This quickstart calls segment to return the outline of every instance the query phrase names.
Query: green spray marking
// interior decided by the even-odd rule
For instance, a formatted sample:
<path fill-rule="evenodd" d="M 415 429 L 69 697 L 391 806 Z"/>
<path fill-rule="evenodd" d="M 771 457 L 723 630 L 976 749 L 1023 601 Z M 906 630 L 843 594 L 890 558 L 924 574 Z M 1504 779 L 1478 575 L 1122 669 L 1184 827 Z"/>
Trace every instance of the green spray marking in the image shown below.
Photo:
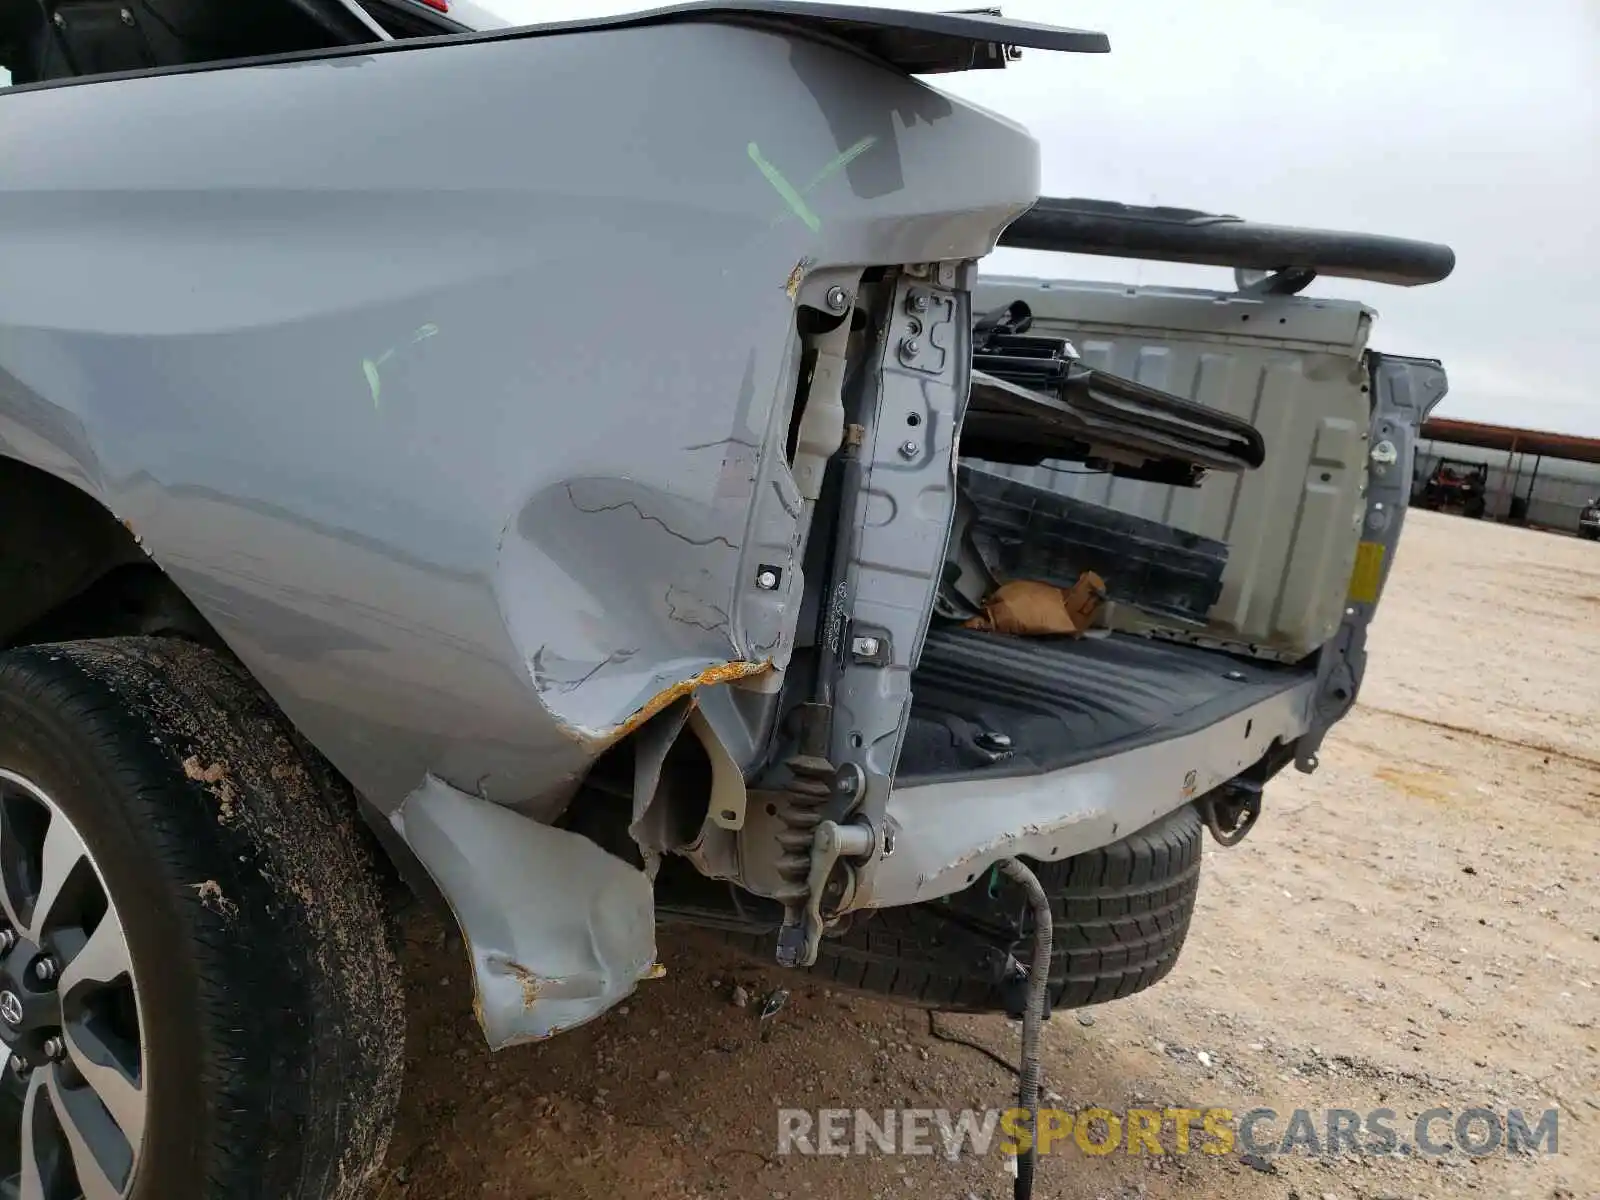
<path fill-rule="evenodd" d="M 821 169 L 818 173 L 802 190 L 801 195 L 809 195 L 815 188 L 865 153 L 876 144 L 877 138 L 874 134 L 862 138 L 839 154 Z"/>
<path fill-rule="evenodd" d="M 370 390 L 375 411 L 380 408 L 380 397 L 381 383 L 377 365 L 372 359 L 363 359 L 362 368 Z"/>
<path fill-rule="evenodd" d="M 375 411 L 380 408 L 380 399 L 381 383 L 378 368 L 395 353 L 392 347 L 381 354 L 376 360 L 364 359 L 362 365 L 371 393 Z"/>
<path fill-rule="evenodd" d="M 763 157 L 756 143 L 748 143 L 748 154 L 771 184 L 787 202 L 791 211 L 797 216 L 814 232 L 820 229 L 821 221 L 807 203 L 805 198 L 821 185 L 871 149 L 879 140 L 874 134 L 862 138 L 838 154 L 826 164 L 800 189 L 795 189 L 776 167 Z M 787 218 L 788 213 L 782 213 L 771 222 L 774 227 Z"/>
<path fill-rule="evenodd" d="M 381 381 L 378 368 L 395 354 L 395 348 L 391 347 L 376 359 L 363 359 L 362 368 L 370 390 L 375 411 L 380 409 Z M 411 338 L 411 344 L 415 344 L 435 335 L 439 332 L 438 326 L 430 322 L 419 326 L 414 332 Z"/>
<path fill-rule="evenodd" d="M 767 180 L 789 206 L 790 210 L 813 232 L 820 231 L 821 221 L 809 207 L 801 195 L 785 177 L 779 169 L 764 158 L 757 143 L 751 141 L 747 147 L 747 154 Z"/>

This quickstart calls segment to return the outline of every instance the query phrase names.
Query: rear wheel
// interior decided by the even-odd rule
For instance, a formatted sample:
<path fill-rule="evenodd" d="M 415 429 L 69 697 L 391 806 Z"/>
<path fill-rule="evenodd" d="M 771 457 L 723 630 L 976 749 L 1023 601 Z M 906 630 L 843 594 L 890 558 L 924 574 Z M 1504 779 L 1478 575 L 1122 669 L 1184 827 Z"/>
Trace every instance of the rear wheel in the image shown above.
<path fill-rule="evenodd" d="M 138 638 L 29 647 L 0 656 L 0 1033 L 7 1061 L 0 1087 L 0 1195 L 42 1200 L 198 1200 L 308 1196 L 353 1200 L 386 1146 L 401 1081 L 402 1019 L 398 963 L 352 796 L 242 670 L 217 654 L 183 642 Z"/>

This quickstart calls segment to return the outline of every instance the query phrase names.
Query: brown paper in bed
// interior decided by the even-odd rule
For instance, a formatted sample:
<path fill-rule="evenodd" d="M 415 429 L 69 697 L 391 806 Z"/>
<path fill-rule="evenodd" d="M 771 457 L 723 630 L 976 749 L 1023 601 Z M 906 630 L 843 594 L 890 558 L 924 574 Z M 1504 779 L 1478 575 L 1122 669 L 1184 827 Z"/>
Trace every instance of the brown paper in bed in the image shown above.
<path fill-rule="evenodd" d="M 1070 589 L 1039 581 L 1019 580 L 1004 583 L 984 601 L 983 614 L 964 623 L 966 628 L 1023 636 L 1080 635 L 1091 627 L 1105 596 L 1104 581 L 1094 572 L 1084 572 Z"/>

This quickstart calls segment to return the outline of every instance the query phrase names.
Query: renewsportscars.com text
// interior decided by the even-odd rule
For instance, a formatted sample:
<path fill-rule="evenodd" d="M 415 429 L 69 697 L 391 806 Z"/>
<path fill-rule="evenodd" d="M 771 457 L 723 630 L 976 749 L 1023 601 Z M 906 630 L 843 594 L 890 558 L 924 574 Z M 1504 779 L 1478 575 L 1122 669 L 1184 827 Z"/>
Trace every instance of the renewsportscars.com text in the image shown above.
<path fill-rule="evenodd" d="M 1212 1155 L 1411 1156 L 1437 1157 L 1559 1152 L 1559 1111 L 1553 1108 L 1528 1115 L 1518 1108 L 1501 1113 L 1486 1107 L 1430 1108 L 1407 1118 L 1386 1107 L 1365 1112 L 1339 1108 L 1279 1112 L 1269 1108 L 1130 1108 L 1123 1110 L 1093 1107 L 1076 1110 L 1040 1108 L 1035 1136 L 1026 1109 L 779 1109 L 777 1151 L 781 1155 L 975 1155 L 1024 1153 L 1036 1142 L 1041 1155 L 1072 1150 L 1086 1154 Z"/>

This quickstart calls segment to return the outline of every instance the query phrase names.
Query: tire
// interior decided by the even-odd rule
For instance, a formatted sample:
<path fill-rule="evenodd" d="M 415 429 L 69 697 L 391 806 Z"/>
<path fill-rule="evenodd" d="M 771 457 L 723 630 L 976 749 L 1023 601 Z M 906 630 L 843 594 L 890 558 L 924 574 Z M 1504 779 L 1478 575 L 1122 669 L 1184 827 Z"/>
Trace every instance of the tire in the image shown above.
<path fill-rule="evenodd" d="M 19 1148 L 19 1117 L 27 1118 L 43 1178 L 42 1195 L 110 1194 L 134 1200 L 356 1200 L 386 1149 L 403 1070 L 403 1006 L 396 944 L 353 795 L 240 667 L 217 653 L 179 640 L 127 638 L 26 647 L 0 655 L 0 890 L 22 940 L 0 962 L 0 1035 L 32 1065 L 25 1078 L 6 1070 L 0 1092 L 0 1182 L 29 1168 Z M 20 990 L 27 1007 L 59 1022 L 58 1045 L 41 1053 L 37 1032 L 5 1024 L 7 995 Z M 54 858 L 75 863 L 52 904 L 37 885 L 58 830 L 80 841 Z M 61 1172 L 100 1170 L 111 1186 L 98 1192 Z M 38 983 L 35 963 L 43 952 L 57 964 L 56 983 Z"/>
<path fill-rule="evenodd" d="M 1053 929 L 1050 999 L 1052 1009 L 1078 1008 L 1131 996 L 1155 984 L 1172 970 L 1185 941 L 1198 892 L 1203 826 L 1195 808 L 1188 804 L 1163 819 L 1111 845 L 1057 862 L 1024 861 L 1035 871 L 1051 900 Z M 838 937 L 824 939 L 811 973 L 842 987 L 875 993 L 923 1007 L 966 1012 L 1016 1012 L 1021 989 L 1007 989 L 997 980 L 992 951 L 951 920 L 950 912 L 991 922 L 1016 915 L 1024 906 L 1019 889 L 1002 878 L 996 897 L 990 898 L 986 876 L 947 902 L 878 910 Z M 747 949 L 771 956 L 771 939 L 736 935 Z M 1015 953 L 1026 960 L 1026 942 Z"/>

